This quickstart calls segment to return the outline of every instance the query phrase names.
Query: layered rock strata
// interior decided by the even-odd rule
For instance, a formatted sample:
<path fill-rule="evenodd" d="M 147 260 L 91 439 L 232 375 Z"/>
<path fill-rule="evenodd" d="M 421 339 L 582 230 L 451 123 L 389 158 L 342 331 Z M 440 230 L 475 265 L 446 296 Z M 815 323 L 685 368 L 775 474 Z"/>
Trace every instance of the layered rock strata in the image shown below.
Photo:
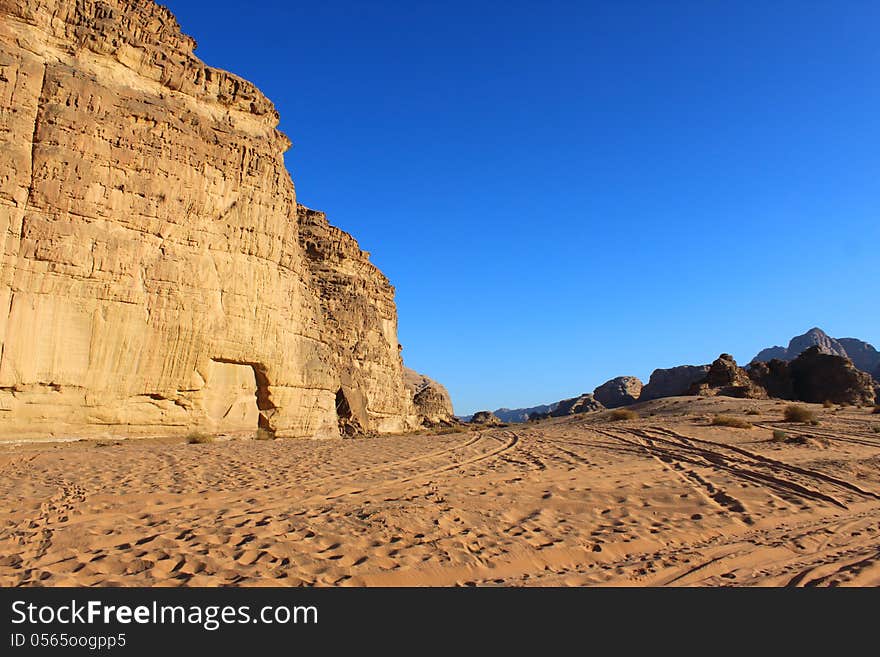
<path fill-rule="evenodd" d="M 278 129 L 275 107 L 249 82 L 206 65 L 193 55 L 195 41 L 181 32 L 171 12 L 147 0 L 0 0 L 0 343 L 0 424 L 5 436 L 155 433 L 196 428 L 217 431 L 263 428 L 282 436 L 338 436 L 342 425 L 369 431 L 398 431 L 414 425 L 412 400 L 404 388 L 392 288 L 347 234 L 329 226 L 323 216 L 300 208 L 282 156 L 291 143 Z"/>

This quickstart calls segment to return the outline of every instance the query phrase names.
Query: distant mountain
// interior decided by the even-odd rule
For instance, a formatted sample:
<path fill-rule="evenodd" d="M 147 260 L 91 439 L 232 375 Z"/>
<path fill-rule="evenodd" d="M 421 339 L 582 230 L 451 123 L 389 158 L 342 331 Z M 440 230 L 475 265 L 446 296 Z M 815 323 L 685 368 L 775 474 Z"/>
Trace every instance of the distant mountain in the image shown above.
<path fill-rule="evenodd" d="M 750 362 L 767 362 L 773 359 L 788 361 L 795 359 L 800 353 L 813 346 L 819 346 L 821 352 L 840 356 L 848 357 L 846 350 L 840 342 L 829 336 L 822 330 L 816 327 L 811 329 L 804 334 L 793 338 L 789 342 L 788 347 L 775 346 L 761 350 Z"/>
<path fill-rule="evenodd" d="M 804 334 L 791 339 L 787 347 L 775 346 L 760 351 L 751 362 L 767 362 L 773 359 L 778 359 L 784 361 L 792 361 L 809 348 L 818 347 L 820 352 L 843 357 L 852 361 L 856 368 L 870 374 L 880 382 L 880 353 L 871 344 L 855 338 L 844 338 L 836 339 L 828 335 L 819 328 L 812 328 Z"/>
<path fill-rule="evenodd" d="M 855 338 L 833 338 L 817 326 L 790 340 L 787 347 L 775 346 L 761 350 L 752 360 L 746 371 L 737 367 L 731 356 L 725 354 L 712 365 L 684 366 L 654 370 L 648 383 L 643 386 L 636 377 L 617 377 L 596 388 L 593 394 L 527 408 L 499 408 L 493 412 L 501 421 L 508 423 L 526 422 L 531 414 L 542 415 L 553 415 L 555 411 L 564 412 L 568 407 L 577 405 L 579 412 L 593 409 L 593 404 L 610 408 L 663 397 L 694 394 L 718 394 L 729 396 L 760 397 L 765 390 L 754 390 L 747 376 L 766 389 L 770 396 L 792 399 L 800 399 L 790 388 L 796 383 L 788 374 L 788 366 L 753 368 L 756 363 L 768 363 L 776 358 L 788 364 L 813 347 L 817 348 L 808 363 L 819 363 L 823 367 L 816 367 L 819 379 L 830 377 L 829 371 L 846 384 L 852 377 L 846 371 L 847 366 L 872 375 L 880 396 L 880 353 L 873 345 Z M 837 356 L 852 362 L 852 366 L 816 358 L 817 353 Z M 828 390 L 822 389 L 823 399 L 833 396 Z M 458 417 L 465 422 L 470 422 L 472 415 Z M 847 391 L 841 398 L 857 398 Z M 858 388 L 861 401 L 867 398 Z"/>
<path fill-rule="evenodd" d="M 516 409 L 502 408 L 497 409 L 492 413 L 502 421 L 508 423 L 522 423 L 527 421 L 530 414 L 535 413 L 539 414 L 552 412 L 559 406 L 559 401 L 551 404 L 547 404 L 526 408 L 518 408 Z M 457 416 L 463 422 L 470 422 L 474 415 L 468 415 L 464 416 Z"/>
<path fill-rule="evenodd" d="M 873 375 L 876 380 L 880 381 L 880 352 L 870 344 L 854 338 L 841 338 L 837 340 L 846 350 L 848 356 L 856 367 Z"/>

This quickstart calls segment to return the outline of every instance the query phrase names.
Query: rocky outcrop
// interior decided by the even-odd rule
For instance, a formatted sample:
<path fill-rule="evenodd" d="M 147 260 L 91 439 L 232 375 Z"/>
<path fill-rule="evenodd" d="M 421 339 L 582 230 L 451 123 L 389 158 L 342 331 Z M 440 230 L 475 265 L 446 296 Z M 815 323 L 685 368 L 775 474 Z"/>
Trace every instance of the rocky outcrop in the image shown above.
<path fill-rule="evenodd" d="M 820 347 L 816 346 L 803 352 L 788 365 L 795 395 L 801 401 L 819 403 L 827 400 L 836 403 L 871 405 L 875 403 L 874 383 L 870 375 L 859 370 L 846 358 L 822 352 Z"/>
<path fill-rule="evenodd" d="M 704 378 L 709 370 L 709 365 L 694 366 L 690 364 L 666 369 L 655 369 L 651 375 L 648 383 L 642 389 L 639 401 L 646 401 L 659 398 L 689 394 L 691 386 Z"/>
<path fill-rule="evenodd" d="M 751 379 L 747 371 L 739 367 L 731 354 L 723 354 L 711 364 L 705 377 L 691 386 L 689 390 L 689 394 L 704 396 L 723 396 L 740 398 L 761 399 L 767 398 L 767 391 Z"/>
<path fill-rule="evenodd" d="M 876 400 L 875 383 L 870 375 L 856 368 L 847 358 L 822 352 L 822 346 L 816 345 L 803 352 L 790 363 L 778 359 L 765 363 L 755 363 L 748 371 L 752 380 L 764 387 L 772 397 L 815 403 L 830 402 L 844 404 L 873 405 Z"/>
<path fill-rule="evenodd" d="M 473 424 L 492 426 L 503 424 L 501 420 L 496 415 L 490 411 L 485 410 L 483 411 L 479 411 L 473 414 L 469 422 Z"/>
<path fill-rule="evenodd" d="M 638 378 L 630 376 L 622 376 L 610 380 L 599 386 L 594 390 L 593 395 L 597 401 L 605 407 L 610 409 L 628 405 L 637 402 L 642 392 L 643 384 Z"/>
<path fill-rule="evenodd" d="M 194 56 L 195 41 L 181 33 L 172 13 L 148 0 L 0 0 L 0 228 L 3 238 L 0 266 L 0 426 L 6 435 L 69 435 L 183 432 L 195 428 L 214 431 L 264 428 L 281 436 L 339 436 L 340 430 L 395 431 L 414 425 L 412 399 L 404 388 L 392 288 L 350 236 L 328 225 L 322 214 L 300 208 L 282 157 L 291 142 L 277 130 L 278 116 L 271 102 L 246 80 L 207 66 Z"/>
<path fill-rule="evenodd" d="M 794 400 L 795 396 L 793 385 L 790 375 L 788 362 L 780 359 L 773 359 L 769 361 L 753 363 L 749 366 L 748 373 L 753 382 L 765 390 L 770 398 Z"/>
<path fill-rule="evenodd" d="M 448 392 L 445 387 L 433 380 L 406 367 L 404 371 L 406 388 L 412 396 L 416 414 L 420 423 L 426 426 L 432 426 L 442 424 L 451 424 L 455 422 L 452 402 Z"/>
<path fill-rule="evenodd" d="M 557 407 L 549 414 L 553 417 L 562 417 L 570 415 L 584 413 L 597 410 L 601 410 L 605 407 L 594 398 L 593 394 L 589 393 L 585 393 L 577 397 L 564 400 L 558 402 Z"/>

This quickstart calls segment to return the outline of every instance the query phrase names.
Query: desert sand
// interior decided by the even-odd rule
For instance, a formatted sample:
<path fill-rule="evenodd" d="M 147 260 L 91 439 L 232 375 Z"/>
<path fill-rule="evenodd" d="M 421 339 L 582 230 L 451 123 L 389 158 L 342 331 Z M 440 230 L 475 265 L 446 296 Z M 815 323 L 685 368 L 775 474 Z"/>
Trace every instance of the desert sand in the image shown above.
<path fill-rule="evenodd" d="M 255 440 L 244 436 L 191 445 L 178 438 L 6 444 L 0 445 L 0 585 L 300 586 L 305 585 L 434 586 L 438 585 L 793 586 L 880 585 L 880 432 L 880 417 L 867 409 L 812 406 L 820 425 L 782 423 L 783 401 L 677 397 L 636 405 L 640 418 L 612 422 L 607 412 L 440 435 L 408 435 L 346 440 Z M 716 412 L 754 422 L 752 430 L 710 426 Z M 773 429 L 785 431 L 789 441 L 773 437 Z"/>

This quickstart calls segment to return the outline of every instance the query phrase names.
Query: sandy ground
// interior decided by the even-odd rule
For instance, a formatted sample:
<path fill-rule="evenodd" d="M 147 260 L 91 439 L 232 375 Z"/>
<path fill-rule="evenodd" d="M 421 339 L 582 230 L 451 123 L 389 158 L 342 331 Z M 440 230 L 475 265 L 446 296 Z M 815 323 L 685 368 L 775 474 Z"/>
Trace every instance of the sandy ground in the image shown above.
<path fill-rule="evenodd" d="M 191 446 L 180 439 L 0 445 L 0 585 L 637 585 L 714 585 L 825 586 L 880 584 L 880 432 L 880 417 L 865 409 L 816 409 L 819 426 L 781 424 L 782 402 L 719 399 L 672 398 L 640 406 L 641 419 L 613 422 L 602 413 L 475 432 L 332 441 L 238 439 Z M 719 411 L 757 423 L 754 429 L 711 427 L 708 420 Z M 771 430 L 781 428 L 798 442 L 774 441 Z"/>

